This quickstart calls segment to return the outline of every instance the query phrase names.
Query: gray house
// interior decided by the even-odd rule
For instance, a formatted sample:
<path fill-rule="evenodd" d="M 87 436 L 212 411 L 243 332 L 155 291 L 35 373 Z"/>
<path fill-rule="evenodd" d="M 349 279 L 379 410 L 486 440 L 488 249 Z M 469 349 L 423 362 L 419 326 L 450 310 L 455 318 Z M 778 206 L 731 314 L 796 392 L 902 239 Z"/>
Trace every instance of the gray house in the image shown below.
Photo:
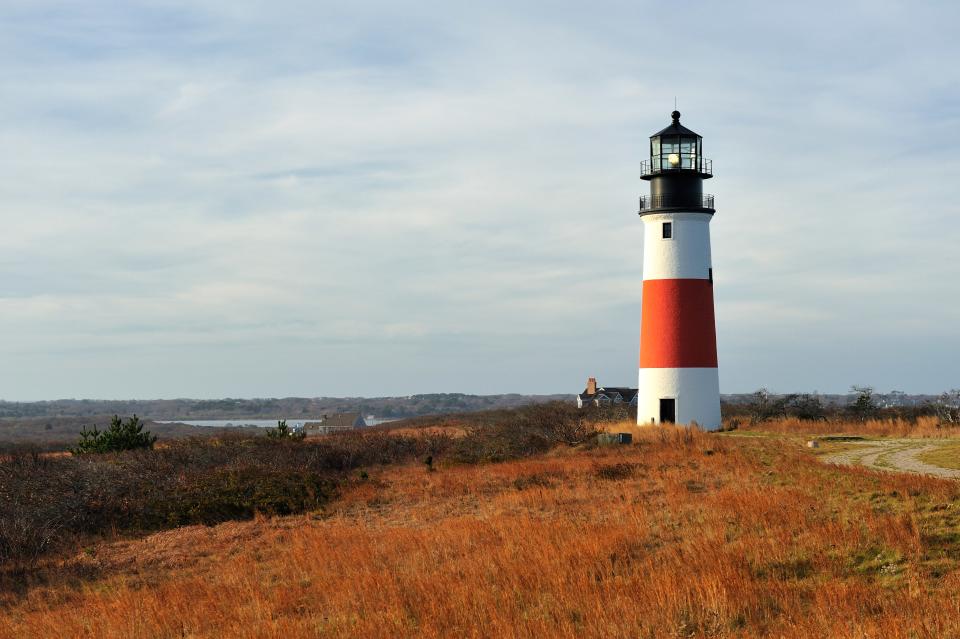
<path fill-rule="evenodd" d="M 318 420 L 306 422 L 303 426 L 303 431 L 307 436 L 331 434 L 331 433 L 347 431 L 359 428 L 365 427 L 366 423 L 360 413 L 336 413 L 332 414 L 325 414 Z"/>
<path fill-rule="evenodd" d="M 638 389 L 625 387 L 602 387 L 597 385 L 596 378 L 590 377 L 588 379 L 586 388 L 582 393 L 577 395 L 577 404 L 578 408 L 582 408 L 586 405 L 591 405 L 600 406 L 625 403 L 636 407 L 638 396 Z"/>

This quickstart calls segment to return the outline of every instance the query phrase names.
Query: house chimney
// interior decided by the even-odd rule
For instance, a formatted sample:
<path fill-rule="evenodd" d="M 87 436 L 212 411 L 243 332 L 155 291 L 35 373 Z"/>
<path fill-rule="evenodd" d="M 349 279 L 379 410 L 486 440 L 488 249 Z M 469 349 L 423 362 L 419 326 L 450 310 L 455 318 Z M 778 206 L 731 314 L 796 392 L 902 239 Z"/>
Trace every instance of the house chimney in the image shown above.
<path fill-rule="evenodd" d="M 595 377 L 589 377 L 587 381 L 587 394 L 592 395 L 596 394 L 597 388 L 597 383 Z"/>

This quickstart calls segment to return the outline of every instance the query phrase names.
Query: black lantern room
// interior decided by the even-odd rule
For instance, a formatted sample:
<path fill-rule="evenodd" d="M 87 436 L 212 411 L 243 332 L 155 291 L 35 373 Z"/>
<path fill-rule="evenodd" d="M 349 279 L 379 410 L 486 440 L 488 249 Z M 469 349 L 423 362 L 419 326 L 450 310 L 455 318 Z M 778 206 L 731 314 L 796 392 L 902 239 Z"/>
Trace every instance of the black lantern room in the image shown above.
<path fill-rule="evenodd" d="M 672 111 L 672 124 L 650 137 L 650 159 L 642 162 L 641 178 L 651 182 L 651 194 L 640 198 L 640 214 L 678 210 L 713 213 L 713 195 L 703 195 L 702 181 L 712 177 L 712 161 L 704 159 L 702 151 L 702 137 L 681 124 L 679 111 Z"/>

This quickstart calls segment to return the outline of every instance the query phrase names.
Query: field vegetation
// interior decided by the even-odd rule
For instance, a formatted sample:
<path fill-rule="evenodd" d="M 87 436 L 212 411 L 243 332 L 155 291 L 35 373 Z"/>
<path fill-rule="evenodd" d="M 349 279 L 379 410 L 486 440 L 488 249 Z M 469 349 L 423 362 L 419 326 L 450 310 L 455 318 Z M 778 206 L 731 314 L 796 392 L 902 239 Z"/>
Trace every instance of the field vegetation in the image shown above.
<path fill-rule="evenodd" d="M 755 432 L 804 435 L 848 435 L 866 437 L 935 438 L 960 436 L 960 391 L 954 390 L 922 403 L 902 405 L 884 405 L 872 387 L 853 386 L 846 403 L 827 403 L 817 394 L 795 394 L 777 395 L 761 389 L 737 403 L 723 403 L 724 427 L 729 430 L 741 429 Z"/>
<path fill-rule="evenodd" d="M 502 410 L 449 419 L 444 428 L 430 428 L 434 420 L 412 421 L 403 430 L 365 429 L 307 441 L 289 437 L 255 437 L 232 434 L 216 437 L 170 440 L 146 449 L 114 453 L 74 455 L 44 453 L 33 449 L 10 448 L 0 458 L 0 561 L 8 562 L 0 576 L 25 574 L 17 562 L 31 561 L 46 553 L 81 543 L 85 536 L 119 532 L 135 534 L 190 524 L 212 524 L 233 519 L 252 518 L 255 514 L 284 515 L 319 508 L 336 495 L 340 482 L 354 470 L 365 467 L 413 462 L 430 458 L 466 463 L 501 461 L 545 452 L 559 444 L 585 443 L 597 423 L 623 414 L 615 411 L 578 411 L 569 405 L 558 403 L 510 411 Z M 114 439 L 153 446 L 154 439 L 139 431 L 139 421 L 115 419 L 112 429 L 98 432 L 102 435 L 116 431 Z M 99 445 L 101 436 L 85 437 L 73 452 L 96 452 L 110 449 Z"/>
<path fill-rule="evenodd" d="M 960 440 L 922 454 L 918 457 L 921 461 L 945 468 L 949 469 L 960 470 Z"/>
<path fill-rule="evenodd" d="M 789 435 L 812 435 L 816 436 L 845 435 L 861 437 L 934 438 L 960 437 L 960 423 L 944 424 L 934 416 L 921 416 L 914 419 L 907 419 L 896 417 L 867 419 L 863 421 L 843 419 L 804 420 L 794 417 L 774 418 L 755 423 L 746 422 L 738 425 L 739 432 L 770 433 Z"/>
<path fill-rule="evenodd" d="M 420 420 L 358 434 L 297 442 L 242 438 L 177 444 L 105 456 L 17 458 L 0 464 L 52 480 L 55 474 L 76 473 L 75 482 L 107 472 L 106 484 L 140 485 L 122 478 L 144 468 L 144 483 L 161 482 L 161 504 L 176 516 L 163 522 L 146 518 L 137 492 L 103 501 L 113 523 L 62 529 L 46 548 L 6 558 L 0 598 L 0 637 L 504 637 L 960 637 L 960 485 L 953 481 L 823 464 L 794 436 L 823 420 L 791 426 L 786 422 L 745 423 L 733 432 L 711 433 L 668 427 L 638 428 L 621 414 L 552 406 Z M 220 494 L 252 495 L 229 486 L 263 486 L 263 476 L 278 484 L 284 499 L 244 502 L 244 508 L 205 517 L 181 516 L 191 485 L 221 504 Z M 632 446 L 596 446 L 597 429 L 635 434 Z M 308 499 L 286 501 L 310 477 L 322 482 Z M 869 421 L 833 422 L 833 432 L 853 431 Z M 0 470 L 1 498 L 16 473 Z M 255 477 L 249 484 L 224 482 L 225 477 Z M 139 515 L 126 520 L 122 503 Z M 18 495 L 31 494 L 29 485 L 18 484 Z"/>

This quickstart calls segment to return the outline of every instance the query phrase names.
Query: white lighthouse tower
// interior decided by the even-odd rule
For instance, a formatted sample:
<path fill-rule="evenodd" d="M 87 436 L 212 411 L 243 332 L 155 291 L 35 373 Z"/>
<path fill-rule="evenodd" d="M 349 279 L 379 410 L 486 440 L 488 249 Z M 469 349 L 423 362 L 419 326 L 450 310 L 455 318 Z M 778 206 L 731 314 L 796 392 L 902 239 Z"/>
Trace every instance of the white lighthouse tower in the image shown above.
<path fill-rule="evenodd" d="M 712 177 L 712 162 L 702 157 L 702 137 L 681 125 L 679 111 L 673 111 L 671 125 L 650 137 L 650 160 L 642 162 L 642 178 L 651 184 L 650 196 L 641 196 L 639 213 L 644 224 L 643 289 L 639 368 L 638 425 L 666 423 L 697 424 L 708 430 L 719 429 L 721 421 L 709 225 L 714 213 L 714 197 L 703 193 L 702 181 Z"/>

